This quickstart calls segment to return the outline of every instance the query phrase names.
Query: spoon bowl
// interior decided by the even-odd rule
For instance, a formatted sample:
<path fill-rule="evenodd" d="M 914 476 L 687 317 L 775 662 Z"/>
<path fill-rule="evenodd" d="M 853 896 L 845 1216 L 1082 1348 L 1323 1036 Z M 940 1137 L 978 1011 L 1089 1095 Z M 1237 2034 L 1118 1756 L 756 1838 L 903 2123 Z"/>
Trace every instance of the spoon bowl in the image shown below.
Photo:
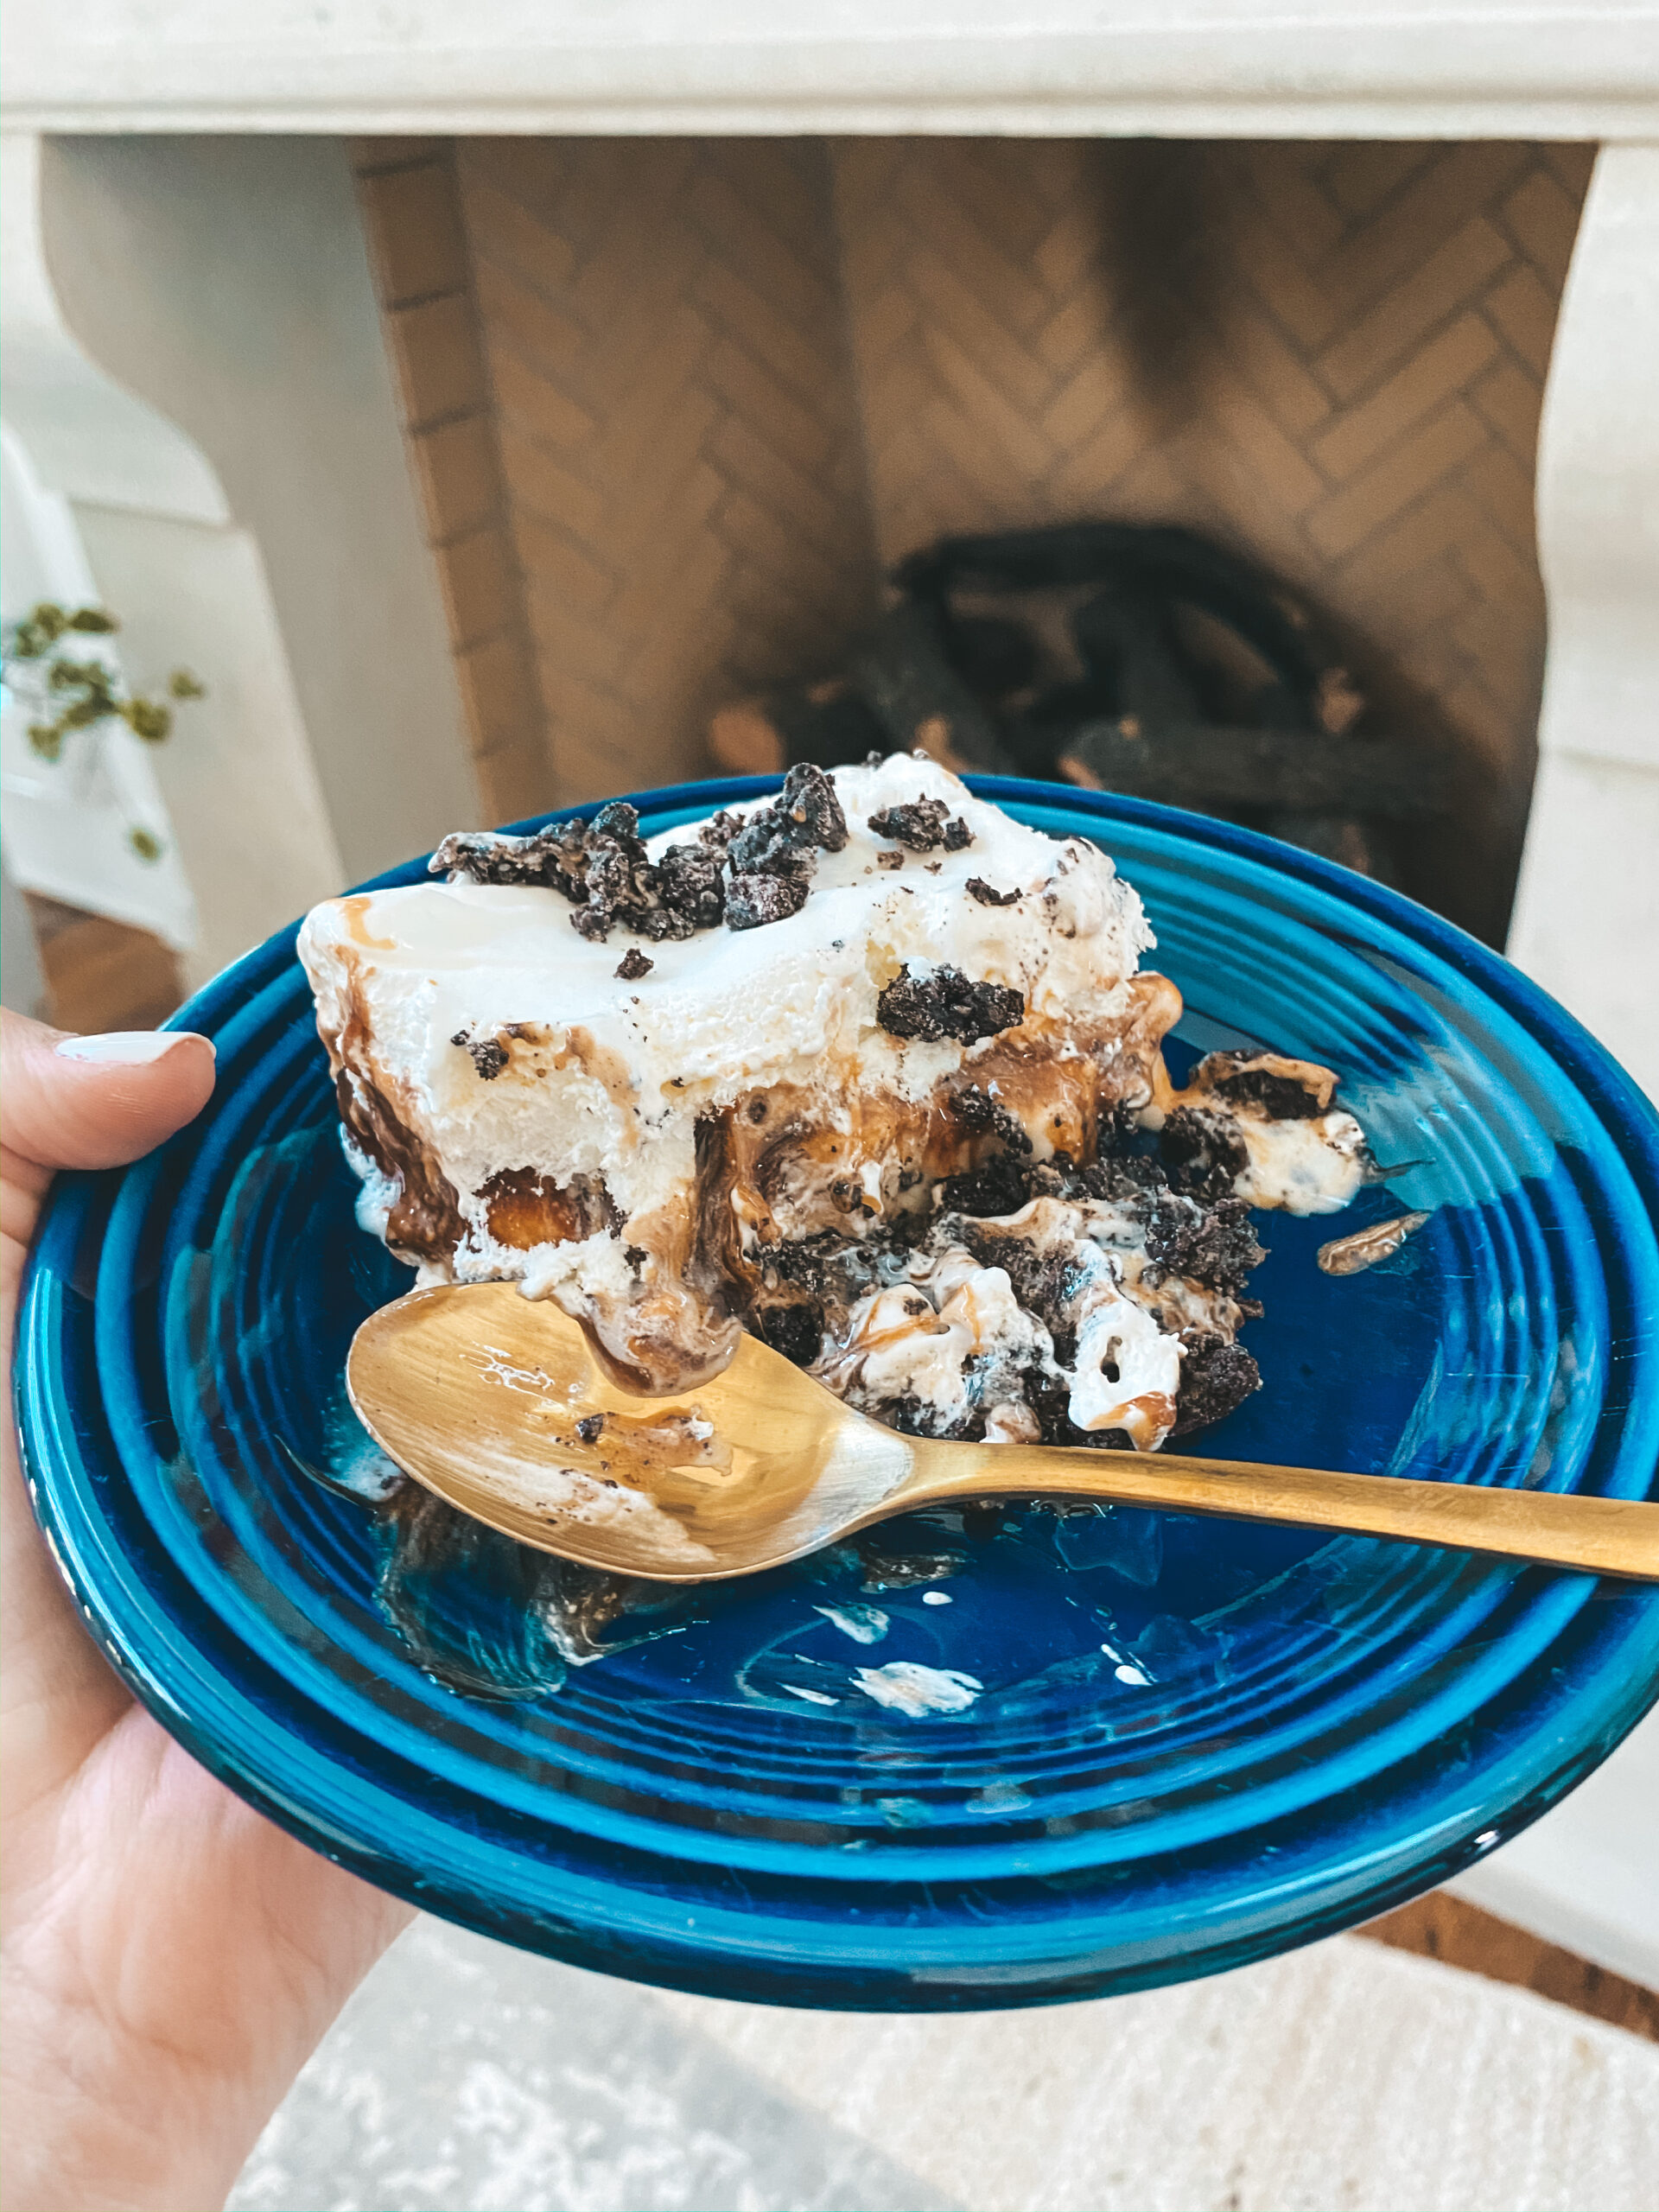
<path fill-rule="evenodd" d="M 860 1414 L 772 1350 L 746 1336 L 722 1374 L 680 1395 L 645 1398 L 610 1380 L 576 1320 L 505 1281 L 420 1289 L 370 1315 L 352 1342 L 346 1381 L 357 1414 L 389 1459 L 450 1504 L 521 1542 L 609 1573 L 681 1584 L 747 1575 L 790 1562 L 897 1512 L 1010 1495 L 1091 1500 L 1398 1538 L 1594 1572 L 1659 1580 L 1659 1504 L 1136 1452 L 924 1440 L 898 1433 Z"/>

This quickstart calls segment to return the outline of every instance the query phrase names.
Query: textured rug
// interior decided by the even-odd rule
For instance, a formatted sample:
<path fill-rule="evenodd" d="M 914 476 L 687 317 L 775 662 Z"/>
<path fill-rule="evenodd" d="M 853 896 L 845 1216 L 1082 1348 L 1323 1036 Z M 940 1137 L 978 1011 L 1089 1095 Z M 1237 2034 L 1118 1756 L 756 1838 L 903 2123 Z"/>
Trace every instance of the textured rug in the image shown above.
<path fill-rule="evenodd" d="M 261 2139 L 230 2202 L 236 2212 L 1659 2212 L 1659 2048 L 1518 1991 L 1349 1936 L 1207 1982 L 1035 2012 L 895 2018 L 788 2012 L 661 1993 L 532 1959 L 425 1920 L 402 1940 L 358 1994 Z"/>

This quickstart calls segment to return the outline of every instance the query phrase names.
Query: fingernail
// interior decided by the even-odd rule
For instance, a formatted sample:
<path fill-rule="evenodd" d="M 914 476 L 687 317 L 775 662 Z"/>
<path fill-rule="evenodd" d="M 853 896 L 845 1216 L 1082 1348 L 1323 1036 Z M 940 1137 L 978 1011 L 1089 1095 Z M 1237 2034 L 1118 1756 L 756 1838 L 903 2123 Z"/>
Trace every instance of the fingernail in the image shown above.
<path fill-rule="evenodd" d="M 54 1047 L 57 1055 L 73 1059 L 115 1065 L 139 1065 L 153 1063 L 195 1033 L 155 1031 L 122 1031 L 65 1038 Z M 199 1039 L 213 1050 L 211 1039 Z"/>

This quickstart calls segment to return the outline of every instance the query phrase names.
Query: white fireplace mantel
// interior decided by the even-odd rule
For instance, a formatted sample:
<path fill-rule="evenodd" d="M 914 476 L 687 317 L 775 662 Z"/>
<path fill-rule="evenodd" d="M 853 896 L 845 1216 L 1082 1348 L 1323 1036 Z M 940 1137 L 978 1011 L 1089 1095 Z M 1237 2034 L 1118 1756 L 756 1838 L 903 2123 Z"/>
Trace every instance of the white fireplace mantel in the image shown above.
<path fill-rule="evenodd" d="M 393 8 L 378 0 L 269 0 L 256 10 L 210 0 L 79 0 L 70 37 L 55 0 L 10 0 L 0 46 L 12 124 L 37 130 L 708 133 L 846 131 L 1311 137 L 1531 137 L 1607 140 L 1655 136 L 1659 111 L 1659 11 L 1647 0 L 405 0 Z"/>

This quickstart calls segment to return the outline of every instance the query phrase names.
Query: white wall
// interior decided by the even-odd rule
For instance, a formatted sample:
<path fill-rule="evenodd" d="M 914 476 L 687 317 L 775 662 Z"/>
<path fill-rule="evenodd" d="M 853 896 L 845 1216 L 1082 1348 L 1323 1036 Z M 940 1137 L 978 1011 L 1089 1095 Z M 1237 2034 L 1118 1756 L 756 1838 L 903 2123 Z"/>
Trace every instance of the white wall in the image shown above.
<path fill-rule="evenodd" d="M 346 875 L 355 879 L 391 865 L 478 818 L 478 803 L 437 582 L 410 480 L 346 154 L 338 139 L 222 137 L 59 140 L 45 149 L 43 207 L 47 260 L 61 308 L 85 347 L 118 378 L 175 422 L 210 460 L 234 515 L 256 541 L 327 810 Z M 115 532 L 86 524 L 95 562 Z"/>
<path fill-rule="evenodd" d="M 319 899 L 479 820 L 479 804 L 434 565 L 423 541 L 344 147 L 327 139 L 92 140 L 50 144 L 9 135 L 4 149 L 4 416 L 41 482 L 67 497 L 100 597 L 123 620 L 122 643 L 136 682 L 182 663 L 209 687 L 151 758 L 200 919 L 186 974 L 198 982 Z"/>
<path fill-rule="evenodd" d="M 0 717 L 0 788 L 4 802 L 3 834 L 10 880 L 16 885 L 153 931 L 181 952 L 194 947 L 198 934 L 194 905 L 156 778 L 152 751 L 118 720 L 66 735 L 59 760 L 48 762 L 34 750 L 26 733 L 41 704 L 9 691 Z M 68 499 L 41 486 L 18 439 L 0 423 L 0 618 L 12 624 L 44 600 L 70 607 L 97 602 L 99 590 Z M 76 659 L 97 658 L 127 676 L 118 639 L 71 637 L 66 643 Z M 129 841 L 135 828 L 147 830 L 162 849 L 156 860 L 142 860 Z M 137 671 L 139 690 L 164 672 Z"/>
<path fill-rule="evenodd" d="M 1549 647 L 1539 734 L 1540 760 L 1510 941 L 1510 956 L 1578 1016 L 1656 1098 L 1659 1098 L 1659 143 L 1603 149 L 1588 193 L 1564 295 L 1541 429 L 1537 487 L 1541 562 L 1549 604 Z"/>

